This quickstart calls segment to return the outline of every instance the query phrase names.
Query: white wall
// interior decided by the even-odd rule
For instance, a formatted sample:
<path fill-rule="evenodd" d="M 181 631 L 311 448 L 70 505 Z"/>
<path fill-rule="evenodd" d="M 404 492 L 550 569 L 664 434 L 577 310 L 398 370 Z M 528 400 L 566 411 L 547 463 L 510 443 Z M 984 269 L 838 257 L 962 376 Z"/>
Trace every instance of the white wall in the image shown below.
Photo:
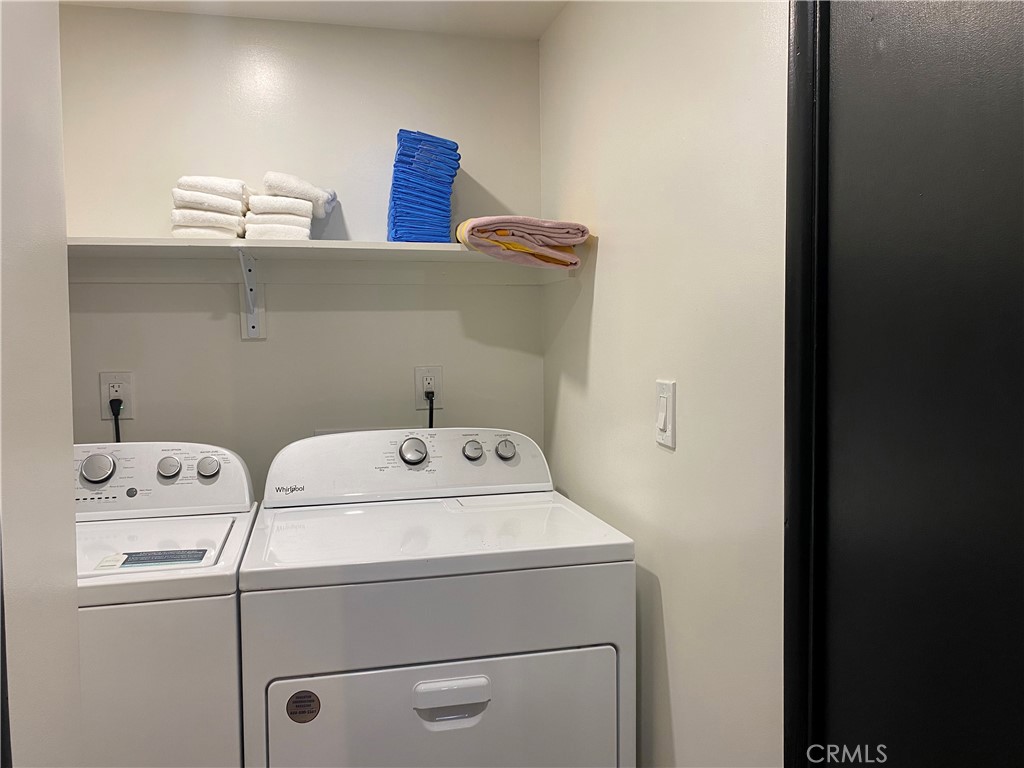
<path fill-rule="evenodd" d="M 4 606 L 12 756 L 14 766 L 78 765 L 79 728 L 78 635 L 72 467 L 71 388 L 64 199 L 62 169 L 58 15 L 56 3 L 3 3 L 0 7 L 2 69 L 2 203 L 0 215 L 0 459 Z"/>
<path fill-rule="evenodd" d="M 545 432 L 554 477 L 560 488 L 635 538 L 640 572 L 640 758 L 643 765 L 772 766 L 782 762 L 783 348 L 787 4 L 582 4 L 570 4 L 541 40 L 543 215 L 585 221 L 599 238 L 597 254 L 587 262 L 580 279 L 545 287 Z M 654 379 L 678 380 L 678 449 L 669 452 L 654 443 Z"/>
<path fill-rule="evenodd" d="M 257 187 L 266 169 L 289 171 L 338 190 L 341 205 L 319 237 L 385 241 L 386 210 L 396 130 L 405 127 L 436 133 L 459 141 L 464 167 L 455 184 L 455 218 L 494 212 L 538 213 L 540 208 L 538 44 L 527 42 L 114 9 L 64 7 L 61 11 L 69 233 L 74 236 L 167 236 L 171 186 L 181 173 L 209 173 L 244 178 Z M 125 439 L 188 439 L 213 442 L 236 450 L 249 462 L 260 497 L 264 474 L 277 449 L 320 428 L 366 428 L 426 425 L 426 413 L 413 410 L 413 365 L 442 364 L 445 403 L 438 425 L 499 425 L 544 438 L 539 287 L 445 285 L 443 279 L 412 277 L 413 285 L 336 285 L 332 268 L 308 264 L 276 265 L 280 283 L 266 285 L 268 341 L 240 342 L 237 287 L 231 285 L 79 284 L 71 285 L 75 436 L 79 442 L 111 439 L 111 422 L 99 420 L 98 371 L 129 370 L 135 372 L 137 419 L 124 423 Z M 502 94 L 499 109 L 477 99 L 487 88 Z"/>
<path fill-rule="evenodd" d="M 335 26 L 65 5 L 61 10 L 68 218 L 70 236 L 168 236 L 171 188 L 182 174 L 210 174 L 243 179 L 258 189 L 267 170 L 290 172 L 338 192 L 340 207 L 313 233 L 327 239 L 386 241 L 386 215 L 397 129 L 418 129 L 451 138 L 460 144 L 462 171 L 455 184 L 454 220 L 506 210 L 534 216 L 539 208 L 538 43 Z"/>
<path fill-rule="evenodd" d="M 76 441 L 86 442 L 111 440 L 111 421 L 100 422 L 97 371 L 134 370 L 138 418 L 121 423 L 124 440 L 181 439 L 219 444 L 237 451 L 251 467 L 257 498 L 261 498 L 267 467 L 279 449 L 322 428 L 362 429 L 426 425 L 426 412 L 413 410 L 413 365 L 442 363 L 445 407 L 435 415 L 437 426 L 502 425 L 539 439 L 543 436 L 541 333 L 538 287 L 479 286 L 474 288 L 434 286 L 267 285 L 268 339 L 264 342 L 240 342 L 236 285 L 130 285 L 81 284 L 72 286 L 72 350 Z"/>

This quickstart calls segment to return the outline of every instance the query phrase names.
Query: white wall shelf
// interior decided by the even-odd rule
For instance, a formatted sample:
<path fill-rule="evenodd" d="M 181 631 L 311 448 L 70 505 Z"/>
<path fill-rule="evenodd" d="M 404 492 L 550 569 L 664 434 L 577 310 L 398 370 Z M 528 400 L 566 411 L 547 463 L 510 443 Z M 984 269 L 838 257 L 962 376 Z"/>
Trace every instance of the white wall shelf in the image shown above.
<path fill-rule="evenodd" d="M 264 291 L 265 284 L 412 285 L 498 285 L 537 286 L 565 279 L 570 273 L 562 270 L 540 269 L 505 263 L 453 243 L 395 243 L 308 240 L 298 241 L 192 240 L 168 238 L 68 238 L 68 271 L 70 283 L 103 283 L 126 284 L 163 283 L 188 284 L 232 283 L 239 284 L 241 333 L 244 340 L 266 339 Z"/>
<path fill-rule="evenodd" d="M 239 250 L 254 258 L 260 266 L 260 283 L 308 284 L 315 283 L 398 285 L 432 284 L 539 285 L 560 281 L 571 275 L 568 271 L 532 268 L 502 262 L 455 243 L 402 243 L 311 240 L 305 241 L 190 240 L 167 238 L 68 238 L 69 279 L 73 283 L 242 283 L 239 267 Z"/>
<path fill-rule="evenodd" d="M 472 262 L 480 260 L 482 254 L 476 253 L 457 243 L 360 242 L 320 240 L 261 240 L 227 239 L 222 240 L 162 238 L 68 238 L 69 257 L 90 257 L 129 256 L 137 258 L 237 259 L 237 248 L 243 248 L 259 259 L 314 259 L 356 261 L 378 260 L 407 261 L 439 261 Z"/>

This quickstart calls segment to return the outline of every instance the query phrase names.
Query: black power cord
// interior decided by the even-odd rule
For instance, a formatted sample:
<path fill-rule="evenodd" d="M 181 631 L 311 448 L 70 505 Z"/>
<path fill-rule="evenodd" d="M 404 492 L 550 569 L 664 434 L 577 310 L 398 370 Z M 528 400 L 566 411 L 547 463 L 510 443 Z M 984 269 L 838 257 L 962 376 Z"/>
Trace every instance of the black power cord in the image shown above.
<path fill-rule="evenodd" d="M 113 417 L 114 425 L 115 442 L 120 443 L 121 441 L 119 419 L 123 404 L 123 400 L 120 398 L 114 398 L 109 401 L 110 409 Z"/>
<path fill-rule="evenodd" d="M 425 390 L 424 395 L 428 402 L 428 428 L 433 428 L 434 424 L 434 398 L 435 394 L 433 390 Z"/>

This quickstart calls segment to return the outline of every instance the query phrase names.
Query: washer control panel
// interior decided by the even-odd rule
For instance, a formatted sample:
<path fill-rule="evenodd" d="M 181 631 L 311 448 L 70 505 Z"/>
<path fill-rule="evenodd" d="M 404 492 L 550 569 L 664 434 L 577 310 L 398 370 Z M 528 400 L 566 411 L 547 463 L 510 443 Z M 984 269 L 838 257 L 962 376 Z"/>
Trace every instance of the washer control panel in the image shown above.
<path fill-rule="evenodd" d="M 263 505 L 272 508 L 506 493 L 553 490 L 545 456 L 533 440 L 519 433 L 501 430 L 445 428 L 430 430 L 388 430 L 331 434 L 302 440 L 285 447 L 274 460 L 269 471 Z"/>
<path fill-rule="evenodd" d="M 97 520 L 166 515 L 210 514 L 246 510 L 251 506 L 253 494 L 248 470 L 241 458 L 229 450 L 205 444 L 168 442 L 149 443 L 78 444 L 74 449 L 74 500 L 77 520 Z"/>

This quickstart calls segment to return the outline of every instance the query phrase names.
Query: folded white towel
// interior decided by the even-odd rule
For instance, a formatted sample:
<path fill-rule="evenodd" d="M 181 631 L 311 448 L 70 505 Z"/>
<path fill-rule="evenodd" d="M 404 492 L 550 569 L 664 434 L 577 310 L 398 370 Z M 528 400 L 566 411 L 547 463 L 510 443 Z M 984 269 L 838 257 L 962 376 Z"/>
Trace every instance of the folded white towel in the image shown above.
<path fill-rule="evenodd" d="M 199 192 L 227 197 L 235 200 L 244 201 L 248 199 L 250 192 L 244 181 L 213 176 L 184 176 L 179 178 L 176 186 L 180 189 Z"/>
<path fill-rule="evenodd" d="M 271 214 L 267 213 L 261 214 L 250 212 L 246 214 L 245 220 L 247 227 L 254 225 L 285 225 L 298 227 L 310 231 L 312 218 L 288 214 Z"/>
<path fill-rule="evenodd" d="M 244 216 L 247 210 L 246 205 L 243 201 L 202 192 L 173 188 L 172 195 L 175 207 L 184 209 L 207 210 L 237 216 Z"/>
<path fill-rule="evenodd" d="M 310 218 L 313 214 L 313 204 L 307 200 L 280 196 L 264 195 L 253 195 L 249 200 L 250 211 L 257 214 L 290 214 Z"/>
<path fill-rule="evenodd" d="M 211 227 L 229 229 L 239 234 L 244 233 L 244 219 L 240 216 L 234 216 L 217 212 L 183 209 L 174 209 L 171 213 L 171 222 L 173 226 Z"/>
<path fill-rule="evenodd" d="M 292 175 L 270 171 L 264 175 L 264 184 L 265 190 L 268 195 L 298 198 L 310 201 L 313 205 L 313 217 L 318 218 L 324 218 L 333 208 L 337 201 L 337 197 L 334 190 L 319 188 L 310 183 Z"/>
<path fill-rule="evenodd" d="M 306 240 L 310 239 L 310 231 L 304 228 L 286 225 L 272 224 L 255 224 L 247 227 L 246 234 L 246 239 L 299 239 Z"/>
<path fill-rule="evenodd" d="M 200 227 L 174 226 L 172 229 L 172 237 L 177 238 L 202 239 L 236 239 L 239 237 L 234 230 L 210 227 Z"/>

